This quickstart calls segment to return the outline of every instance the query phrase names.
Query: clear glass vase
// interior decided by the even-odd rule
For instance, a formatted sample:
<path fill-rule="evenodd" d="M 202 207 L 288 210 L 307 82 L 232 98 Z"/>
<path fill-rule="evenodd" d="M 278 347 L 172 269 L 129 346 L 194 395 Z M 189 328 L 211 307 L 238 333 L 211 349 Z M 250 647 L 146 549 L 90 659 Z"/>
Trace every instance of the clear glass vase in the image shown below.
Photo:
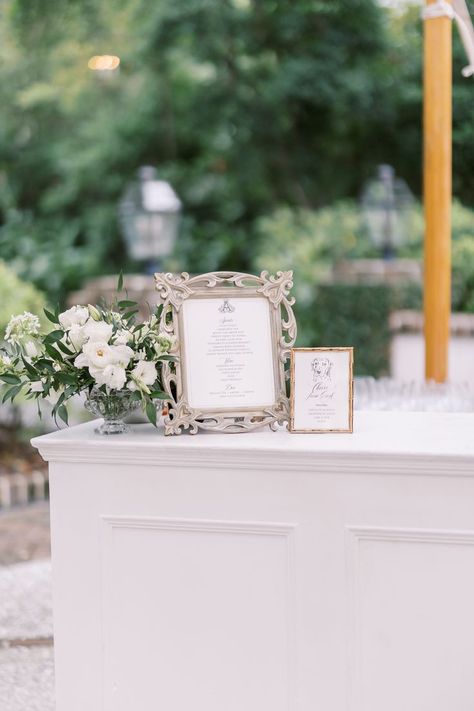
<path fill-rule="evenodd" d="M 126 389 L 104 392 L 98 388 L 94 387 L 90 392 L 85 401 L 85 408 L 91 413 L 96 416 L 102 417 L 104 421 L 95 431 L 100 434 L 105 435 L 120 434 L 129 431 L 129 427 L 124 423 L 123 418 L 134 410 L 138 405 L 137 401 L 133 399 L 133 393 Z"/>

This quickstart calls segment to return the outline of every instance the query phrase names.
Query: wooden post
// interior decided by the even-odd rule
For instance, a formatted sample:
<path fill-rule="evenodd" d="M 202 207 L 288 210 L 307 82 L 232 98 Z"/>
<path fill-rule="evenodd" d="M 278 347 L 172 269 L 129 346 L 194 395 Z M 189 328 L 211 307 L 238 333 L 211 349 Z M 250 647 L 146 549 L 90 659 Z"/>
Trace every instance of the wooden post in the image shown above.
<path fill-rule="evenodd" d="M 447 379 L 451 302 L 451 235 L 452 161 L 452 21 L 448 16 L 425 18 L 424 25 L 424 199 L 425 221 L 424 305 L 425 355 L 425 379 L 443 382 Z"/>

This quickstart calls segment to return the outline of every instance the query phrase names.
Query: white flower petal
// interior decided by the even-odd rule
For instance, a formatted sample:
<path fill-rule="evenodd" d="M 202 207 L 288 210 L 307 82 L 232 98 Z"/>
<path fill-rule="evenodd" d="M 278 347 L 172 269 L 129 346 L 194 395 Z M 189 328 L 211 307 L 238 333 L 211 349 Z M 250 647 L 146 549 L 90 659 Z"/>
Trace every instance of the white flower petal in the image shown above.
<path fill-rule="evenodd" d="M 113 331 L 113 326 L 103 321 L 96 321 L 90 318 L 85 325 L 83 331 L 85 336 L 89 341 L 90 343 L 98 341 L 108 343 Z"/>
<path fill-rule="evenodd" d="M 82 306 L 76 305 L 58 315 L 59 322 L 66 331 L 74 326 L 83 326 L 87 321 L 89 317 L 89 312 L 87 308 Z"/>
<path fill-rule="evenodd" d="M 109 388 L 119 390 L 124 387 L 126 380 L 126 373 L 124 368 L 118 365 L 110 364 L 103 369 L 94 377 L 98 385 L 105 385 Z"/>
<path fill-rule="evenodd" d="M 145 385 L 152 385 L 155 381 L 157 377 L 157 372 L 155 364 L 152 362 L 144 360 L 140 360 L 135 367 L 131 372 L 131 374 L 136 381 Z"/>
<path fill-rule="evenodd" d="M 82 352 L 75 358 L 74 362 L 74 366 L 77 368 L 88 367 L 89 365 L 89 360 L 87 356 L 84 352 Z"/>

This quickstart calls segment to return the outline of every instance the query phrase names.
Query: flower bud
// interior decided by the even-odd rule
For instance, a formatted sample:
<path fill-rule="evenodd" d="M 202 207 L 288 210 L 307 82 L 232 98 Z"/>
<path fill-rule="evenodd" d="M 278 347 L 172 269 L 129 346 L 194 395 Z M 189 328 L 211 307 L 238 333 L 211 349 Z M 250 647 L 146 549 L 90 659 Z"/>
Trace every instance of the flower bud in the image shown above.
<path fill-rule="evenodd" d="M 100 313 L 94 305 L 88 304 L 88 307 L 89 313 L 92 319 L 96 321 L 101 321 L 102 317 Z"/>

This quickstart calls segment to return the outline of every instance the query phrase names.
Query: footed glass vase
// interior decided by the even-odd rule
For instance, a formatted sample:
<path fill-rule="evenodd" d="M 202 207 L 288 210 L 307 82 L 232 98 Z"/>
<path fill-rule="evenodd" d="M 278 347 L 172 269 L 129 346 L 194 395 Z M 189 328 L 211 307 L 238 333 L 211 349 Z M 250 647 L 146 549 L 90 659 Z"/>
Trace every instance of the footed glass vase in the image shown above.
<path fill-rule="evenodd" d="M 122 419 L 138 407 L 139 403 L 133 399 L 133 393 L 126 389 L 104 392 L 98 388 L 94 387 L 90 392 L 85 401 L 85 408 L 91 413 L 104 419 L 104 423 L 95 429 L 97 433 L 103 435 L 109 435 L 120 434 L 129 431 L 129 428 Z"/>

